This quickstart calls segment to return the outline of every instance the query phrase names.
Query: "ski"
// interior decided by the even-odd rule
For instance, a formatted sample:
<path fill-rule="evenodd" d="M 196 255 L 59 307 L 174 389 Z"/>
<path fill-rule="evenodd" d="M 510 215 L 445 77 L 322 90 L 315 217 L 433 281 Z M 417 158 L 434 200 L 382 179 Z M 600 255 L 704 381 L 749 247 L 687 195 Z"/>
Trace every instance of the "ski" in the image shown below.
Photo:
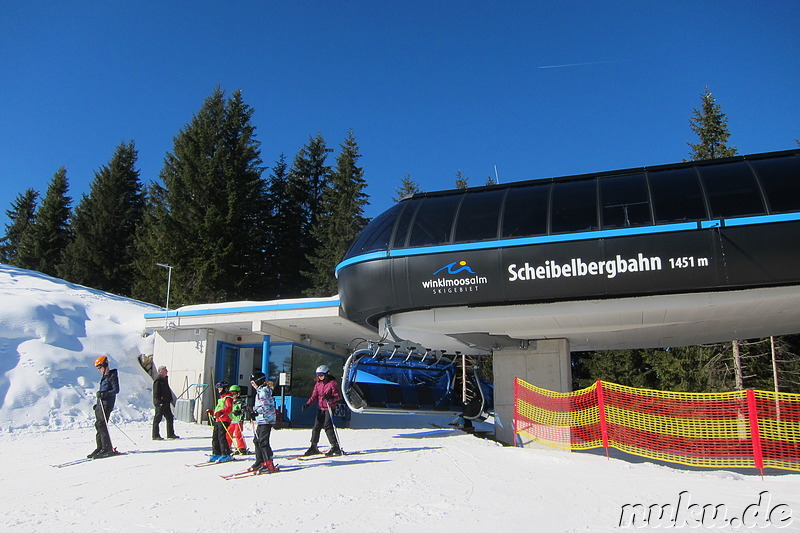
<path fill-rule="evenodd" d="M 190 467 L 204 467 L 216 465 L 221 464 L 225 464 L 243 460 L 241 459 L 234 458 L 227 461 L 222 462 L 216 461 L 213 462 L 209 461 L 205 461 L 200 463 L 190 464 L 185 464 L 185 466 Z"/>
<path fill-rule="evenodd" d="M 333 459 L 346 456 L 358 454 L 363 452 L 358 451 L 352 452 L 348 452 L 342 451 L 341 454 L 333 455 L 326 455 L 326 454 L 307 456 L 298 456 L 296 460 L 305 461 L 320 459 Z"/>
<path fill-rule="evenodd" d="M 90 458 L 81 458 L 83 459 L 79 459 L 59 464 L 54 464 L 50 465 L 51 467 L 60 468 L 71 466 L 94 460 Z"/>
<path fill-rule="evenodd" d="M 240 479 L 249 477 L 253 477 L 261 475 L 279 474 L 283 472 L 287 472 L 297 470 L 301 470 L 303 467 L 279 467 L 279 472 L 271 472 L 249 471 L 243 471 L 228 475 L 221 475 L 220 477 L 225 480 L 229 480 Z"/>
<path fill-rule="evenodd" d="M 303 454 L 299 455 L 291 456 L 283 458 L 285 460 L 305 460 L 323 457 L 326 457 L 325 453 L 327 452 L 320 452 L 320 453 L 308 456 Z"/>
<path fill-rule="evenodd" d="M 319 454 L 316 454 L 312 456 L 306 456 L 302 454 L 301 455 L 297 455 L 285 457 L 280 458 L 283 460 L 296 460 L 300 459 L 304 457 L 313 457 L 324 456 L 324 452 L 320 452 Z"/>
<path fill-rule="evenodd" d="M 220 475 L 220 477 L 227 480 L 230 479 L 234 479 L 242 477 L 246 477 L 250 476 L 257 475 L 257 471 L 248 469 L 243 471 L 238 472 L 231 474 L 224 475 Z"/>
<path fill-rule="evenodd" d="M 66 462 L 65 463 L 55 464 L 49 466 L 57 468 L 62 468 L 84 463 L 89 462 L 100 459 L 122 455 L 126 455 L 128 452 L 116 452 L 116 450 L 114 454 L 102 457 L 94 458 L 90 458 L 88 457 Z"/>

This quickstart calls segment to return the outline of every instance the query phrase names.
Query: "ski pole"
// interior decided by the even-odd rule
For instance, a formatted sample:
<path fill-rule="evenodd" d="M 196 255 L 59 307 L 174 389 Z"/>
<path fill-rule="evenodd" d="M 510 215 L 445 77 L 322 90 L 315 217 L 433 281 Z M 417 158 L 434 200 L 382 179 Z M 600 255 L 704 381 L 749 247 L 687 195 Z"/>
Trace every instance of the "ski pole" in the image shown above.
<path fill-rule="evenodd" d="M 342 448 L 341 441 L 338 432 L 338 430 L 333 420 L 333 413 L 331 408 L 330 403 L 327 403 L 327 408 L 329 415 L 332 427 L 333 427 L 337 442 L 342 455 L 348 455 Z"/>
<path fill-rule="evenodd" d="M 100 404 L 106 426 L 107 432 L 109 429 L 108 422 L 110 417 L 106 414 L 102 400 L 98 398 L 98 403 Z M 111 422 L 115 427 L 118 430 L 129 440 L 134 444 L 135 447 L 139 445 L 132 439 L 117 425 L 112 421 Z"/>

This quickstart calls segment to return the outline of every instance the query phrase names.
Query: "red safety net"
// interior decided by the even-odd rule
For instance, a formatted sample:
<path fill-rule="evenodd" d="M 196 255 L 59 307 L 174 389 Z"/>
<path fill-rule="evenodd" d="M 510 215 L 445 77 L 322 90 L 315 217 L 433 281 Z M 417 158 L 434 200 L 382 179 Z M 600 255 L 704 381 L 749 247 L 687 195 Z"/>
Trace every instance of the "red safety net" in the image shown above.
<path fill-rule="evenodd" d="M 632 388 L 600 381 L 585 389 L 568 393 L 553 392 L 517 379 L 515 387 L 515 431 L 520 438 L 564 449 L 583 450 L 600 447 L 613 448 L 636 455 L 681 464 L 716 468 L 735 467 L 771 468 L 800 470 L 800 395 L 749 390 L 720 393 L 681 393 Z"/>

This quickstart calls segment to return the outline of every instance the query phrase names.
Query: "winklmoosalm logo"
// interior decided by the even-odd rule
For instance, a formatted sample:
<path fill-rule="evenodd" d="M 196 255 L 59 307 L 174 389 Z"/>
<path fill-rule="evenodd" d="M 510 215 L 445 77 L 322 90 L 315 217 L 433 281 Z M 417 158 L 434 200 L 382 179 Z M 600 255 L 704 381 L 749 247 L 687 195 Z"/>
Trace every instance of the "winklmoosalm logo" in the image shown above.
<path fill-rule="evenodd" d="M 443 266 L 432 273 L 433 278 L 421 282 L 423 288 L 431 291 L 432 294 L 447 294 L 473 292 L 477 292 L 480 286 L 488 283 L 488 278 L 477 274 L 464 260 L 451 262 Z"/>

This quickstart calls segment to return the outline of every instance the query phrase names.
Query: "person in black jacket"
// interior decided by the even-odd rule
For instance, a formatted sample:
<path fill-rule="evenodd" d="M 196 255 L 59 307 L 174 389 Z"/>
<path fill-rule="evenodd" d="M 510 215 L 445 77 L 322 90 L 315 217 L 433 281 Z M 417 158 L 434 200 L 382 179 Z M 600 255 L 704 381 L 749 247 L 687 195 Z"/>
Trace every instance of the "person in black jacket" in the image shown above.
<path fill-rule="evenodd" d="M 117 369 L 109 369 L 108 357 L 100 356 L 95 361 L 95 366 L 102 374 L 97 395 L 97 401 L 94 407 L 97 448 L 87 456 L 91 458 L 101 458 L 118 454 L 111 442 L 108 427 L 108 420 L 115 404 L 116 395 L 120 392 Z"/>
<path fill-rule="evenodd" d="M 162 418 L 166 419 L 167 439 L 176 439 L 180 438 L 174 433 L 174 416 L 171 410 L 171 405 L 173 402 L 173 393 L 168 382 L 168 369 L 164 366 L 158 367 L 159 377 L 154 380 L 153 387 L 153 402 L 155 409 L 155 414 L 153 422 L 152 435 L 152 440 L 163 440 L 159 431 L 159 426 Z"/>

